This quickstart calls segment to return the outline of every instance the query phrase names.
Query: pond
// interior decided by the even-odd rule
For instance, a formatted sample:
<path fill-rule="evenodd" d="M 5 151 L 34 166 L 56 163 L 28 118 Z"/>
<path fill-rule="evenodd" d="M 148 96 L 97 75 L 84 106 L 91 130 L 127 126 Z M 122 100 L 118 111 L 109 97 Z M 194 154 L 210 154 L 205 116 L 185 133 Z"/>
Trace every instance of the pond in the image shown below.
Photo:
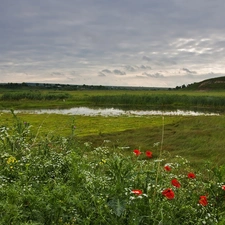
<path fill-rule="evenodd" d="M 119 116 L 123 115 L 132 116 L 137 116 L 158 115 L 171 115 L 186 116 L 199 116 L 203 115 L 207 116 L 211 116 L 220 115 L 217 113 L 207 113 L 194 111 L 182 110 L 174 110 L 170 111 L 158 110 L 125 110 L 114 108 L 99 108 L 79 107 L 73 107 L 75 108 L 65 109 L 48 109 L 28 110 L 14 110 L 15 113 L 19 113 L 40 114 L 55 114 L 72 115 L 93 116 Z M 3 110 L 0 112 L 7 112 L 9 111 Z"/>

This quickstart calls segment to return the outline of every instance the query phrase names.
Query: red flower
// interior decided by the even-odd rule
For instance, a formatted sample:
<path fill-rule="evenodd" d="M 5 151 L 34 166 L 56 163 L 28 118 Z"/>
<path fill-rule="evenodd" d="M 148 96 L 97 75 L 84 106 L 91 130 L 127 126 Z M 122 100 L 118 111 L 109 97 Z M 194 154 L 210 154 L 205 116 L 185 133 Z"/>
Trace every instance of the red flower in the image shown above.
<path fill-rule="evenodd" d="M 165 165 L 164 168 L 166 171 L 171 171 L 171 167 L 167 165 Z"/>
<path fill-rule="evenodd" d="M 222 189 L 225 190 L 225 185 L 222 185 Z"/>
<path fill-rule="evenodd" d="M 136 149 L 133 151 L 136 156 L 139 156 L 141 154 L 140 150 Z"/>
<path fill-rule="evenodd" d="M 151 158 L 152 158 L 152 152 L 150 151 L 146 151 L 146 157 Z"/>
<path fill-rule="evenodd" d="M 189 174 L 188 172 L 188 178 L 194 179 L 195 177 L 196 179 L 196 175 L 194 173 L 190 172 Z"/>
<path fill-rule="evenodd" d="M 203 206 L 206 206 L 208 204 L 207 197 L 205 196 L 200 196 L 199 203 L 200 204 Z"/>
<path fill-rule="evenodd" d="M 174 179 L 171 180 L 171 184 L 176 187 L 179 188 L 181 187 L 181 185 L 178 180 L 174 178 Z"/>
<path fill-rule="evenodd" d="M 132 190 L 132 194 L 133 193 L 137 195 L 141 195 L 143 193 L 142 190 L 137 189 L 133 189 L 135 190 Z"/>
<path fill-rule="evenodd" d="M 167 199 L 172 199 L 176 196 L 175 195 L 172 189 L 170 188 L 165 189 L 162 193 Z"/>

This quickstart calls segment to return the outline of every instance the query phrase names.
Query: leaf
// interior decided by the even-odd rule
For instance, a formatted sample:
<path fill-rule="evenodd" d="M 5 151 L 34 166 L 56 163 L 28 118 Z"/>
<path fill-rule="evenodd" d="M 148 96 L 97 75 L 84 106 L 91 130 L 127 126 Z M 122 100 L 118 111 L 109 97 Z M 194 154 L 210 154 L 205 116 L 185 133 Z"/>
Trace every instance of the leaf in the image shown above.
<path fill-rule="evenodd" d="M 113 213 L 117 215 L 119 218 L 125 210 L 126 206 L 126 201 L 124 200 L 120 200 L 119 198 L 115 198 L 111 200 L 108 203 L 109 207 L 113 210 Z"/>

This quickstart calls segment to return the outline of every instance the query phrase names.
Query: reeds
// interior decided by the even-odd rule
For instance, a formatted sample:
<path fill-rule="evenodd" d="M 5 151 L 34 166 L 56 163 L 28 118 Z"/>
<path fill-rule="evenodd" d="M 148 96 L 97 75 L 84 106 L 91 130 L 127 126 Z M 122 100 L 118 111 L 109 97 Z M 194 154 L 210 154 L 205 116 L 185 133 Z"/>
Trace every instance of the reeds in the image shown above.
<path fill-rule="evenodd" d="M 171 94 L 143 94 L 137 95 L 127 94 L 124 94 L 120 95 L 110 95 L 112 96 L 107 95 L 91 96 L 89 98 L 91 102 L 97 105 L 103 105 L 108 104 L 115 105 L 146 106 L 144 107 L 151 106 L 156 106 L 165 107 L 172 106 L 195 107 L 224 107 L 225 105 L 225 98 L 221 96 L 193 96 L 189 95 Z"/>
<path fill-rule="evenodd" d="M 17 101 L 25 99 L 28 100 L 39 100 L 37 101 L 44 100 L 61 100 L 69 98 L 71 96 L 67 93 L 56 93 L 52 94 L 50 93 L 44 94 L 38 91 L 30 91 L 28 92 L 9 92 L 5 93 L 1 96 L 0 100 L 7 101 Z"/>

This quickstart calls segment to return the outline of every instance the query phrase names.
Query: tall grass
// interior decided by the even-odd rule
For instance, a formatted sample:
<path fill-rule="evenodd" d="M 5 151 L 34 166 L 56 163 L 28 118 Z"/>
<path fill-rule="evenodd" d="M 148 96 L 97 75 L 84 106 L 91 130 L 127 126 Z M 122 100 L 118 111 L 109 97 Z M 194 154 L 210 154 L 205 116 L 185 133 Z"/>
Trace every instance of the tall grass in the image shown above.
<path fill-rule="evenodd" d="M 117 142 L 117 147 L 108 147 L 108 140 L 104 141 L 101 146 L 93 147 L 90 142 L 79 143 L 74 133 L 74 124 L 71 124 L 71 135 L 67 137 L 50 135 L 44 136 L 39 136 L 30 131 L 30 124 L 24 122 L 13 113 L 15 121 L 12 127 L 0 126 L 0 150 L 1 154 L 0 163 L 0 224 L 44 224 L 48 225 L 55 224 L 102 224 L 106 225 L 117 224 L 129 224 L 133 225 L 158 224 L 176 225 L 185 224 L 224 224 L 225 195 L 224 184 L 225 166 L 213 167 L 208 163 L 200 170 L 191 167 L 188 161 L 179 156 L 172 159 L 167 158 L 167 154 L 163 147 L 164 133 L 160 142 L 148 147 L 153 150 L 144 149 L 143 151 L 130 149 L 130 156 L 122 153 L 130 146 L 120 146 Z M 160 152 L 160 157 L 155 157 L 154 152 Z"/>
<path fill-rule="evenodd" d="M 127 94 L 124 94 L 120 95 L 115 95 L 90 96 L 90 101 L 97 105 L 103 105 L 107 104 L 116 105 L 145 106 L 145 107 L 150 106 L 166 107 L 171 106 L 195 107 L 214 107 L 212 108 L 220 107 L 224 107 L 225 105 L 225 98 L 221 96 L 196 96 L 176 94 L 151 94 L 137 95 Z"/>
<path fill-rule="evenodd" d="M 24 100 L 22 99 L 31 100 L 61 100 L 69 98 L 71 96 L 67 93 L 63 93 L 51 94 L 50 93 L 44 94 L 38 91 L 32 91 L 28 92 L 9 92 L 5 93 L 1 96 L 0 100 L 7 101 Z"/>
<path fill-rule="evenodd" d="M 146 91 L 118 90 L 90 90 L 70 91 L 56 90 L 48 91 L 40 89 L 41 90 L 17 90 L 19 89 L 11 90 L 0 90 L 0 99 L 2 108 L 8 108 L 10 107 L 23 109 L 26 108 L 68 108 L 76 106 L 102 106 L 107 107 L 109 106 L 124 107 L 132 109 L 140 108 L 144 109 L 155 108 L 162 108 L 166 109 L 175 108 L 189 109 L 198 108 L 206 108 L 210 110 L 223 110 L 225 106 L 224 92 L 210 92 L 184 91 L 182 90 L 178 91 L 170 90 Z M 59 100 L 67 100 L 65 101 L 57 101 Z"/>

